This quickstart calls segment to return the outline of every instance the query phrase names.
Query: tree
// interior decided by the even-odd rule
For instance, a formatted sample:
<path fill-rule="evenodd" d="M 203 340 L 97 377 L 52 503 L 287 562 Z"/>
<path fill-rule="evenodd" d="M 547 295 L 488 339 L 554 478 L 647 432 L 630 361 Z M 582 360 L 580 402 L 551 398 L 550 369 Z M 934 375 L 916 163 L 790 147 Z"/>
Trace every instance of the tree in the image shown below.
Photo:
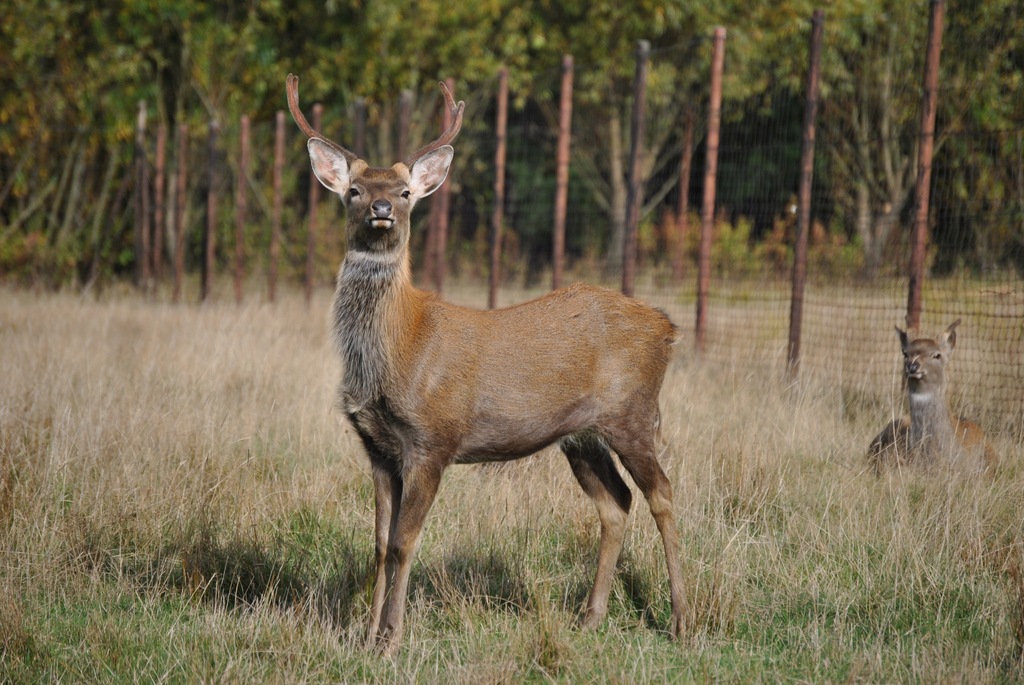
<path fill-rule="evenodd" d="M 834 198 L 843 216 L 850 217 L 853 232 L 863 245 L 867 275 L 877 274 L 887 246 L 910 206 L 917 174 L 918 125 L 924 38 L 928 19 L 916 4 L 882 1 L 871 7 L 860 7 L 860 14 L 830 17 L 826 24 L 827 48 L 824 58 L 823 112 L 822 121 L 823 138 L 830 152 Z"/>
<path fill-rule="evenodd" d="M 575 205 L 599 208 L 601 243 L 617 269 L 625 216 L 631 85 L 637 40 L 651 42 L 647 135 L 642 147 L 645 216 L 674 193 L 683 120 L 703 118 L 710 34 L 717 24 L 728 28 L 723 110 L 736 131 L 788 124 L 785 108 L 802 98 L 811 1 L 689 3 L 653 0 L 624 4 L 607 0 L 440 2 L 333 0 L 328 2 L 133 0 L 107 2 L 25 0 L 9 5 L 0 30 L 0 264 L 67 283 L 98 262 L 109 272 L 129 269 L 133 180 L 129 170 L 133 118 L 140 99 L 148 103 L 152 125 L 185 122 L 198 132 L 213 118 L 223 123 L 225 147 L 233 145 L 234 122 L 247 113 L 258 126 L 284 105 L 283 81 L 289 71 L 301 75 L 304 103 L 324 102 L 326 134 L 349 141 L 354 102 L 361 97 L 370 122 L 369 161 L 386 164 L 398 156 L 390 127 L 403 91 L 420 101 L 413 105 L 411 147 L 436 131 L 437 79 L 455 77 L 457 95 L 470 105 L 457 163 L 472 173 L 453 175 L 464 184 L 466 215 L 480 216 L 492 193 L 487 175 L 492 141 L 486 112 L 497 67 L 508 65 L 514 102 L 555 122 L 561 55 L 573 54 L 577 63 L 571 195 Z M 819 182 L 834 202 L 838 222 L 862 242 L 870 272 L 876 270 L 907 217 L 914 183 L 926 4 L 863 0 L 827 8 L 821 97 Z M 987 270 L 1024 254 L 1024 146 L 1021 142 L 1024 12 L 1014 0 L 966 0 L 948 8 L 936 155 L 936 269 L 952 269 L 961 264 Z M 758 202 L 772 207 L 791 180 L 788 158 L 773 164 L 754 150 L 729 162 L 739 181 L 723 188 L 741 213 Z M 552 170 L 541 164 L 521 168 L 546 177 L 523 181 L 524 188 L 545 189 Z"/>
<path fill-rule="evenodd" d="M 932 270 L 945 275 L 964 265 L 978 272 L 990 272 L 1008 261 L 1024 274 L 1024 99 L 1018 96 L 1024 86 L 1024 7 L 1010 0 L 961 2 L 947 11 L 944 41 L 949 58 L 942 61 L 938 127 L 947 133 L 935 159 L 934 225 L 933 241 L 938 248 Z"/>

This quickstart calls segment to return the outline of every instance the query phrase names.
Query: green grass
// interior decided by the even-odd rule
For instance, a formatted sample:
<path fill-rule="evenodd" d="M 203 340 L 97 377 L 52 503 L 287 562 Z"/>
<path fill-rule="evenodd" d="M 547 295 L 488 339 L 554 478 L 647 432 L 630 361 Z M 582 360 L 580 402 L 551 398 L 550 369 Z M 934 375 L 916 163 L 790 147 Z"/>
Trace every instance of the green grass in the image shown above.
<path fill-rule="evenodd" d="M 595 512 L 554 449 L 508 465 L 451 468 L 446 474 L 414 564 L 403 648 L 391 659 L 363 649 L 372 547 L 373 496 L 360 444 L 332 407 L 339 368 L 327 340 L 325 293 L 308 310 L 296 293 L 277 304 L 170 306 L 121 295 L 95 300 L 9 291 L 0 300 L 0 682 L 431 682 L 1016 682 L 1024 680 L 1021 652 L 1024 635 L 1024 476 L 1020 432 L 992 435 L 1004 461 L 993 476 L 968 482 L 914 473 L 878 480 L 865 471 L 865 447 L 885 419 L 883 403 L 807 376 L 789 389 L 777 381 L 774 361 L 737 348 L 730 366 L 681 359 L 671 367 L 663 395 L 662 462 L 674 484 L 691 630 L 681 643 L 670 641 L 668 589 L 660 538 L 638 493 L 605 624 L 593 633 L 575 627 L 592 580 L 599 531 Z"/>

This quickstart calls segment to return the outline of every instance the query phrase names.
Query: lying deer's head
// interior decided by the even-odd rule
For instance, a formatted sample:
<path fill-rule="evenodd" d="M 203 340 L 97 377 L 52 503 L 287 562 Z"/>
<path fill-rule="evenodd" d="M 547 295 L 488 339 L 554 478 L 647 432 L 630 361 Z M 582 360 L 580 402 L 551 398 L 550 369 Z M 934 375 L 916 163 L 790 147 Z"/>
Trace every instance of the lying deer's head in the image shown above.
<path fill-rule="evenodd" d="M 945 386 L 944 366 L 956 343 L 956 328 L 960 323 L 960 319 L 956 319 L 937 339 L 917 338 L 911 340 L 907 332 L 896 326 L 904 359 L 904 372 L 911 394 L 922 391 L 927 387 L 936 387 L 941 388 Z"/>
<path fill-rule="evenodd" d="M 440 137 L 411 155 L 406 161 L 396 163 L 389 168 L 374 168 L 343 147 L 326 138 L 312 128 L 298 106 L 298 78 L 290 73 L 286 80 L 289 108 L 296 122 L 309 139 L 307 145 L 313 171 L 324 186 L 340 196 L 347 209 L 346 237 L 348 250 L 385 254 L 401 254 L 408 248 L 411 211 L 416 201 L 434 192 L 445 181 L 454 152 L 451 144 L 461 127 L 465 102 L 455 103 L 449 89 L 441 82 L 446 104 L 452 113 L 453 123 Z"/>

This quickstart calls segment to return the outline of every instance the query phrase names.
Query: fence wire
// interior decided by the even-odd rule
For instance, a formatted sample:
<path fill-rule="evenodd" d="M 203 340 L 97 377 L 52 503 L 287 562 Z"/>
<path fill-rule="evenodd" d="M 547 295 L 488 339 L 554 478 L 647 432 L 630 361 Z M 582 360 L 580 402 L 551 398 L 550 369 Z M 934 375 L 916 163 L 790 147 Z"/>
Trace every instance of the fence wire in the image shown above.
<path fill-rule="evenodd" d="M 842 386 L 851 406 L 892 407 L 900 402 L 899 351 L 894 326 L 904 326 L 915 193 L 923 60 L 929 13 L 924 3 L 911 24 L 868 27 L 825 23 L 821 96 L 818 117 L 800 372 Z M 1018 91 L 996 88 L 963 57 L 975 40 L 970 19 L 951 12 L 943 45 L 921 332 L 931 336 L 961 318 L 953 369 L 953 406 L 993 431 L 1024 432 L 1024 108 Z M 731 93 L 728 75 L 740 49 L 727 41 L 705 353 L 699 357 L 707 362 L 767 366 L 785 373 L 804 101 L 805 58 L 768 70 L 757 89 Z M 705 179 L 710 36 L 684 44 L 656 47 L 651 53 L 642 160 L 642 211 L 638 229 L 637 296 L 667 310 L 683 332 L 682 353 L 693 360 L 698 244 Z M 620 288 L 625 205 L 628 200 L 632 73 L 609 81 L 604 69 L 576 62 L 563 281 L 583 280 Z M 529 86 L 512 93 L 509 115 L 499 306 L 520 301 L 550 288 L 561 68 L 530 74 Z M 69 232 L 88 244 L 90 259 L 126 264 L 120 273 L 130 272 L 132 196 L 131 145 L 98 145 L 87 132 L 57 130 L 40 142 L 39 174 L 48 169 L 46 157 L 82 158 L 81 170 L 67 163 L 40 232 L 49 241 Z M 454 93 L 468 104 L 450 180 L 452 191 L 446 296 L 475 305 L 486 303 L 495 173 L 496 78 Z M 251 164 L 245 179 L 249 193 L 245 245 L 247 279 L 258 283 L 267 271 L 273 198 L 274 121 L 253 121 Z M 303 141 L 289 120 L 284 164 L 280 280 L 300 282 L 306 267 L 310 174 Z M 206 131 L 189 131 L 184 227 L 189 270 L 201 264 L 205 198 L 210 180 Z M 217 222 L 218 266 L 228 269 L 233 255 L 233 188 L 239 173 L 237 124 L 221 121 L 221 193 Z M 314 269 L 318 287 L 329 287 L 344 250 L 341 203 L 324 193 L 317 215 Z M 370 110 L 366 149 L 371 164 L 388 165 L 397 158 L 396 103 Z M 435 135 L 440 98 L 436 91 L 420 94 L 413 104 L 410 148 Z M 177 131 L 171 130 L 167 142 L 165 246 L 173 245 Z M 429 199 L 414 214 L 414 265 L 422 285 L 429 223 Z M 353 137 L 355 112 L 325 106 L 324 129 L 329 136 L 347 142 Z M 693 127 L 688 182 L 682 182 L 688 127 Z M 50 262 L 38 264 L 37 273 L 67 267 Z M 13 249 L 31 249 L 31 230 Z M 108 167 L 116 169 L 107 191 L 102 190 Z M 27 209 L 7 207 L 4 214 L 16 217 Z M 154 141 L 150 129 L 147 154 L 152 160 Z M 226 283 L 213 290 L 226 299 Z"/>

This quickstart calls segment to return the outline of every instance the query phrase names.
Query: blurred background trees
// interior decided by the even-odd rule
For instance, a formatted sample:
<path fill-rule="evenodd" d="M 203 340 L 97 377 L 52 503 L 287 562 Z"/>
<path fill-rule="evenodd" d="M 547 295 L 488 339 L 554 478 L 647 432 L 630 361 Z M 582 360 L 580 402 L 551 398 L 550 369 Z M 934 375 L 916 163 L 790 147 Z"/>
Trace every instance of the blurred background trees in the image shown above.
<path fill-rule="evenodd" d="M 576 252 L 615 253 L 624 220 L 631 89 L 637 40 L 650 40 L 652 53 L 643 159 L 647 190 L 643 215 L 651 222 L 676 201 L 681 132 L 688 117 L 698 120 L 693 163 L 701 165 L 710 33 L 717 24 L 728 28 L 724 124 L 742 149 L 744 132 L 768 126 L 799 143 L 808 28 L 814 2 L 657 2 L 482 0 L 478 2 L 331 0 L 325 2 L 125 0 L 98 3 L 81 0 L 3 0 L 5 21 L 0 25 L 0 272 L 60 284 L 125 273 L 132 268 L 132 140 L 138 102 L 147 102 L 151 129 L 164 125 L 173 150 L 179 123 L 200 137 L 211 120 L 232 126 L 242 114 L 267 125 L 284 105 L 284 76 L 299 73 L 303 103 L 324 102 L 326 134 L 348 141 L 353 107 L 366 107 L 369 161 L 380 164 L 396 159 L 399 142 L 394 126 L 402 93 L 412 98 L 411 145 L 431 134 L 438 79 L 452 77 L 474 116 L 460 145 L 462 211 L 462 239 L 480 235 L 492 191 L 487 171 L 493 151 L 493 83 L 500 65 L 509 69 L 514 108 L 556 121 L 561 56 L 572 53 L 577 64 L 571 202 L 592 212 L 580 220 L 600 229 L 569 240 Z M 826 8 L 817 186 L 822 189 L 815 214 L 827 231 L 859 246 L 866 274 L 879 270 L 893 235 L 909 223 L 916 172 L 917 118 L 928 3 L 861 0 Z M 944 42 L 935 179 L 935 270 L 948 273 L 963 267 L 981 271 L 1024 261 L 1024 9 L 1014 0 L 949 2 Z M 722 160 L 721 197 L 730 220 L 749 219 L 752 243 L 769 236 L 795 187 L 796 159 L 773 159 L 751 146 Z M 541 263 L 549 241 L 550 200 L 554 177 L 551 130 L 522 131 L 524 149 L 510 155 L 510 197 L 532 198 L 513 212 L 521 255 Z M 689 189 L 699 198 L 697 172 Z"/>

